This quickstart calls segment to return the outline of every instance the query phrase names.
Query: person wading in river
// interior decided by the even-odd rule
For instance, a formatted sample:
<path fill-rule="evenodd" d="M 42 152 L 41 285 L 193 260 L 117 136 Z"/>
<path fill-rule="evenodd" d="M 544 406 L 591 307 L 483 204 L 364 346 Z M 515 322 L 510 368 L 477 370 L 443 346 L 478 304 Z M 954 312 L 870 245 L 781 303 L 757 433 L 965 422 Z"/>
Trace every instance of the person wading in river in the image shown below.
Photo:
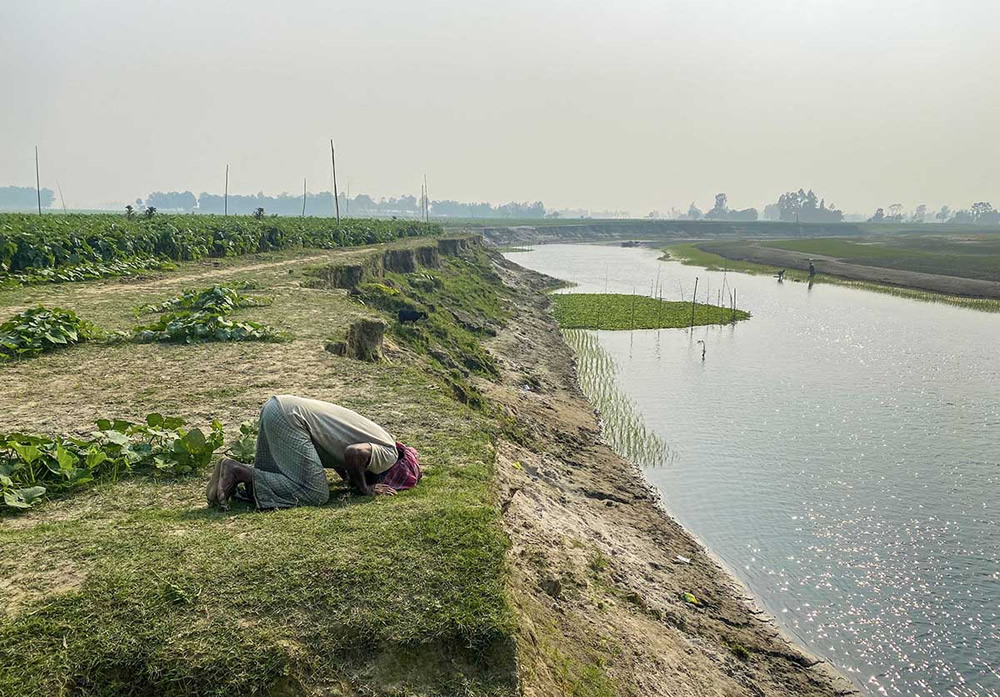
<path fill-rule="evenodd" d="M 261 409 L 254 465 L 248 465 L 229 458 L 220 459 L 206 489 L 207 503 L 225 508 L 240 484 L 245 484 L 247 496 L 260 509 L 274 509 L 327 503 L 330 494 L 324 468 L 335 469 L 342 479 L 363 495 L 393 495 L 398 491 L 414 487 L 422 476 L 417 451 L 394 440 L 386 430 L 374 422 L 344 407 L 327 402 L 288 395 L 281 395 L 270 398 Z"/>

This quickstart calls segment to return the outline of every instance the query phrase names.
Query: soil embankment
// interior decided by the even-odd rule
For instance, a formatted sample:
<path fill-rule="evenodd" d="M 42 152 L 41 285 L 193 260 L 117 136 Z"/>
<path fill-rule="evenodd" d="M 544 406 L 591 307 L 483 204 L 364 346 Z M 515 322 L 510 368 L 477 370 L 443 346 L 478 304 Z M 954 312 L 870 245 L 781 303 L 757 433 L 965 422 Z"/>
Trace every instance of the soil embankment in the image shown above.
<path fill-rule="evenodd" d="M 525 431 L 521 442 L 501 441 L 498 450 L 498 496 L 510 539 L 515 601 L 521 614 L 520 665 L 524 694 L 719 695 L 841 695 L 854 692 L 850 684 L 825 665 L 788 643 L 769 618 L 753 606 L 743 590 L 660 506 L 656 495 L 639 472 L 601 443 L 596 416 L 577 388 L 572 357 L 551 316 L 548 298 L 541 292 L 551 280 L 506 262 L 499 262 L 504 282 L 518 290 L 516 316 L 490 346 L 502 362 L 502 383 L 483 385 L 485 395 L 508 409 Z M 683 599 L 686 592 L 696 597 L 698 605 Z"/>

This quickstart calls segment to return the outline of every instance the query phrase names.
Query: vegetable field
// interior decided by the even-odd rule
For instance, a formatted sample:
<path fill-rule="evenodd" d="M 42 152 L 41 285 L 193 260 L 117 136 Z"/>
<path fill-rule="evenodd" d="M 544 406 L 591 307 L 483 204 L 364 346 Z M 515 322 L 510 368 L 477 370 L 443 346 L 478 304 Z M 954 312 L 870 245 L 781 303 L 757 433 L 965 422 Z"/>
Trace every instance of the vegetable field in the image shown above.
<path fill-rule="evenodd" d="M 331 248 L 380 243 L 404 237 L 441 234 L 439 225 L 408 221 L 361 219 L 348 219 L 338 223 L 328 218 L 268 218 L 179 215 L 157 215 L 151 218 L 129 218 L 119 215 L 85 215 L 35 216 L 23 214 L 0 214 L 0 286 L 53 281 L 70 281 L 112 275 L 126 275 L 168 262 L 225 257 L 297 247 Z"/>

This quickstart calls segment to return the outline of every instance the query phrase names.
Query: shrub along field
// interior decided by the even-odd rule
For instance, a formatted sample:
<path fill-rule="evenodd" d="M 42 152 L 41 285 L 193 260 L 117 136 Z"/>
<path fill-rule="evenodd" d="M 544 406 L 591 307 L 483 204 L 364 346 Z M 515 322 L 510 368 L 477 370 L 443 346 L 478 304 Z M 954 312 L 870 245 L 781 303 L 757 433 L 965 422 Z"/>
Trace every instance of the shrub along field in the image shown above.
<path fill-rule="evenodd" d="M 585 329 L 618 330 L 672 328 L 726 323 L 746 319 L 750 316 L 748 312 L 706 304 L 675 301 L 663 301 L 656 298 L 636 295 L 614 294 L 584 294 L 569 293 L 553 295 L 555 316 L 561 327 L 568 329 Z"/>
<path fill-rule="evenodd" d="M 18 287 L 0 292 L 0 312 L 7 317 L 37 304 L 71 308 L 108 332 L 129 331 L 137 308 L 192 312 L 190 287 L 236 289 L 250 281 L 272 301 L 249 308 L 261 322 L 292 335 L 290 341 L 186 343 L 89 342 L 0 366 L 3 429 L 16 432 L 0 439 L 0 464 L 9 468 L 30 459 L 39 485 L 52 488 L 20 513 L 0 510 L 0 694 L 189 695 L 368 694 L 419 695 L 515 695 L 514 619 L 506 591 L 506 541 L 492 497 L 493 440 L 502 424 L 471 392 L 470 376 L 489 377 L 496 369 L 478 343 L 505 320 L 503 291 L 480 251 L 442 259 L 439 267 L 374 279 L 353 296 L 340 289 L 309 286 L 306 267 L 358 258 L 363 250 L 289 250 L 264 257 L 181 263 L 177 274 L 140 281 Z M 376 500 L 353 495 L 334 477 L 329 505 L 258 514 L 237 503 L 229 513 L 205 507 L 205 450 L 218 447 L 220 423 L 232 448 L 267 397 L 285 392 L 338 402 L 382 423 L 396 437 L 419 450 L 426 475 L 418 488 Z M 388 361 L 376 364 L 335 357 L 323 345 L 357 318 L 376 315 L 391 325 Z M 428 319 L 399 326 L 392 312 L 399 304 L 429 310 Z M 32 480 L 21 468 L 19 483 Z"/>
<path fill-rule="evenodd" d="M 22 214 L 0 214 L 0 286 L 44 282 L 62 282 L 117 275 L 131 275 L 140 271 L 162 267 L 168 262 L 227 257 L 299 247 L 326 249 L 386 242 L 405 237 L 441 234 L 439 225 L 408 221 L 345 218 L 340 224 L 329 218 L 257 218 L 244 216 L 155 215 L 149 218 L 109 214 L 95 215 L 78 214 L 41 216 Z"/>

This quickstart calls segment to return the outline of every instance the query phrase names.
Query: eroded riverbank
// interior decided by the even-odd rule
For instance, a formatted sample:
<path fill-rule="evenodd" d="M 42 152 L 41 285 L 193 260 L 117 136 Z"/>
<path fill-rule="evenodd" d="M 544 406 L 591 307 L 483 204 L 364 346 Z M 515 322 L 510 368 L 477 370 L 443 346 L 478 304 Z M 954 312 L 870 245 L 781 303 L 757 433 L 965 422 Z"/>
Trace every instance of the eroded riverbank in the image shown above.
<path fill-rule="evenodd" d="M 583 246 L 545 246 L 512 257 L 521 263 L 578 284 L 569 292 L 628 292 L 658 281 L 676 297 L 689 298 L 697 275 L 700 299 L 737 287 L 741 307 L 752 312 L 752 320 L 729 327 L 674 331 L 598 332 L 594 335 L 616 364 L 615 380 L 651 429 L 670 446 L 670 462 L 643 472 L 661 490 L 669 512 L 707 544 L 796 639 L 835 663 L 873 695 L 1000 695 L 995 659 L 1000 638 L 995 561 L 1000 553 L 996 522 L 1000 373 L 991 350 L 1000 329 L 997 315 L 826 284 L 779 283 L 769 277 L 717 272 L 658 260 L 655 251 Z"/>
<path fill-rule="evenodd" d="M 551 316 L 543 277 L 505 264 L 504 281 L 518 289 L 522 299 L 516 319 L 491 345 L 504 367 L 502 384 L 489 390 L 488 397 L 506 406 L 527 431 L 519 442 L 502 441 L 498 454 L 500 502 L 510 539 L 516 601 L 522 616 L 520 663 L 526 695 L 563 694 L 565 665 L 581 665 L 602 690 L 583 694 L 668 695 L 830 695 L 851 693 L 852 686 L 823 663 L 806 655 L 784 638 L 767 616 L 754 606 L 743 590 L 659 504 L 656 493 L 638 471 L 601 443 L 597 419 L 576 385 L 572 356 Z M 698 605 L 684 600 L 686 592 L 698 600 Z"/>

